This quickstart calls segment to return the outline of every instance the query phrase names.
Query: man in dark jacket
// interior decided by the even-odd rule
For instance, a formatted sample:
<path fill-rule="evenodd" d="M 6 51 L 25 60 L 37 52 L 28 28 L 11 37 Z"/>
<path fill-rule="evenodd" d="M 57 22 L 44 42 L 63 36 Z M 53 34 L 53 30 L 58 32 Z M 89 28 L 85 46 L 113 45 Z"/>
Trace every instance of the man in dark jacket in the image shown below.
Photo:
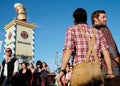
<path fill-rule="evenodd" d="M 1 67 L 2 65 L 1 70 L 1 75 L 0 86 L 14 86 L 14 83 L 16 82 L 13 82 L 14 78 L 18 72 L 18 60 L 17 59 L 12 57 L 12 52 L 11 48 L 6 48 L 5 51 L 5 58 L 2 62 L 2 63 Z"/>

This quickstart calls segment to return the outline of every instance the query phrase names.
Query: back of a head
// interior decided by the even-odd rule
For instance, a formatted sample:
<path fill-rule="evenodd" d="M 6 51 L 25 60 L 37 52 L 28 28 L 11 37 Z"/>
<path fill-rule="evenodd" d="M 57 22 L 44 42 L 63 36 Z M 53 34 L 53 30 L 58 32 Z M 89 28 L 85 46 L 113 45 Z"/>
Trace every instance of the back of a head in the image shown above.
<path fill-rule="evenodd" d="M 92 25 L 93 23 L 94 25 L 94 20 L 95 22 L 94 18 L 98 18 L 101 13 L 107 14 L 106 13 L 104 10 L 96 10 L 98 11 L 94 11 L 91 16 Z"/>
<path fill-rule="evenodd" d="M 73 17 L 75 20 L 76 25 L 77 24 L 82 22 L 83 23 L 87 23 L 87 13 L 85 9 L 81 8 L 77 8 L 73 13 Z"/>

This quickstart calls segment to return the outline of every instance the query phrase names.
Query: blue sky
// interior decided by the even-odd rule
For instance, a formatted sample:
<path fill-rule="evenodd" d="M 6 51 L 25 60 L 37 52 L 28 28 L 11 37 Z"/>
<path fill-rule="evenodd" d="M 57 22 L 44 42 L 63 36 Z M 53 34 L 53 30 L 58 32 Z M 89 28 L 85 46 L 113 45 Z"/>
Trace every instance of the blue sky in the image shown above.
<path fill-rule="evenodd" d="M 91 18 L 90 20 L 91 14 L 92 12 L 99 9 L 103 9 L 106 11 L 108 20 L 107 23 L 107 24 L 111 31 L 118 48 L 120 52 L 120 39 L 119 41 L 120 35 L 120 22 L 119 24 L 120 18 L 120 10 L 119 12 L 120 5 L 120 1 L 118 0 L 117 1 L 113 0 L 70 0 L 28 0 L 30 1 L 24 0 L 0 0 L 0 40 L 4 41 L 3 42 L 2 48 L 0 54 L 0 63 L 3 59 L 3 55 L 5 34 L 4 26 L 11 22 L 16 16 L 16 13 L 14 8 L 14 4 L 20 2 L 18 3 L 22 3 L 27 10 L 27 22 L 32 23 L 33 23 L 36 25 L 35 32 L 35 62 L 38 60 L 45 61 L 49 66 L 51 71 L 55 70 L 56 66 L 55 62 L 56 52 L 59 52 L 58 56 L 59 60 L 58 58 L 59 64 L 60 62 L 61 54 L 63 49 L 65 36 L 65 32 L 67 27 L 74 24 L 73 21 L 72 14 L 75 9 L 80 7 L 85 8 L 88 14 L 88 24 L 91 25 Z"/>

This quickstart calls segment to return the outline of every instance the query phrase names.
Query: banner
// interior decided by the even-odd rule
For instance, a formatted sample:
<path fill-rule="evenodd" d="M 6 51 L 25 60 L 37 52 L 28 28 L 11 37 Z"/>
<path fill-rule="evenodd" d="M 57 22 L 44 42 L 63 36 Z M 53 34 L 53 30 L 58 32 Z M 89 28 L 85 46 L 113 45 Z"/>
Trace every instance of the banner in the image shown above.
<path fill-rule="evenodd" d="M 17 25 L 17 33 L 16 38 L 17 36 L 16 43 L 16 55 L 18 56 L 22 56 L 33 57 L 33 48 L 34 50 L 33 46 L 33 42 L 34 44 L 33 39 L 33 29 L 19 25 Z"/>

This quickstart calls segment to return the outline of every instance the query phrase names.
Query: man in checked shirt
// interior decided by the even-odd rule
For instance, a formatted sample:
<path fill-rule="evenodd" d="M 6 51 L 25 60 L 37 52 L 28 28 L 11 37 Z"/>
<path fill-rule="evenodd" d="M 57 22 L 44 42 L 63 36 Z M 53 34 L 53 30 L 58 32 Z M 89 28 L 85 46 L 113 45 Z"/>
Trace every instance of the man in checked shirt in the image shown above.
<path fill-rule="evenodd" d="M 76 47 L 76 53 L 74 57 L 73 66 L 73 67 L 81 63 L 85 62 L 87 53 L 89 49 L 89 46 L 87 40 L 86 40 L 84 35 L 83 33 L 78 26 L 81 26 L 84 30 L 89 39 L 91 39 L 92 38 L 94 34 L 93 29 L 93 27 L 89 26 L 87 23 L 87 14 L 86 10 L 83 9 L 83 8 L 80 8 L 76 9 L 73 13 L 73 20 L 75 25 L 68 27 L 66 33 L 66 37 L 64 46 L 64 50 L 62 58 L 61 70 L 58 77 L 58 82 L 59 86 L 65 86 L 66 83 L 64 82 L 66 81 L 65 78 L 65 69 L 66 65 L 68 62 L 71 56 L 73 51 L 74 51 L 74 47 Z M 108 44 L 107 46 L 106 39 L 102 36 L 104 35 L 100 32 L 102 31 L 96 30 L 95 41 L 93 47 L 94 45 L 94 49 L 97 54 L 96 54 L 98 57 L 100 61 L 100 53 L 102 52 L 104 56 L 105 61 L 107 66 L 107 78 L 113 78 L 114 76 L 112 70 L 110 57 L 109 53 L 107 49 L 108 49 Z M 94 61 L 94 56 L 92 53 L 90 56 L 90 61 Z M 93 84 L 88 86 L 95 86 L 93 81 Z M 76 86 L 78 85 L 72 84 L 70 85 L 72 86 Z M 81 86 L 86 86 L 84 85 L 88 83 L 83 83 L 85 84 Z M 81 80 L 77 81 L 80 82 L 80 81 Z"/>
<path fill-rule="evenodd" d="M 107 19 L 106 14 L 107 13 L 103 10 L 98 10 L 94 12 L 93 11 L 91 18 L 92 23 L 95 28 L 101 31 L 106 39 L 107 43 L 109 47 L 108 48 L 110 55 L 112 63 L 113 68 L 113 72 L 115 75 L 116 76 L 120 75 L 120 71 L 119 67 L 120 63 L 120 59 L 118 50 L 116 44 L 110 31 L 106 24 Z M 106 65 L 104 60 L 102 57 L 102 66 L 103 74 L 106 75 Z M 103 58 L 103 55 L 102 56 Z"/>

